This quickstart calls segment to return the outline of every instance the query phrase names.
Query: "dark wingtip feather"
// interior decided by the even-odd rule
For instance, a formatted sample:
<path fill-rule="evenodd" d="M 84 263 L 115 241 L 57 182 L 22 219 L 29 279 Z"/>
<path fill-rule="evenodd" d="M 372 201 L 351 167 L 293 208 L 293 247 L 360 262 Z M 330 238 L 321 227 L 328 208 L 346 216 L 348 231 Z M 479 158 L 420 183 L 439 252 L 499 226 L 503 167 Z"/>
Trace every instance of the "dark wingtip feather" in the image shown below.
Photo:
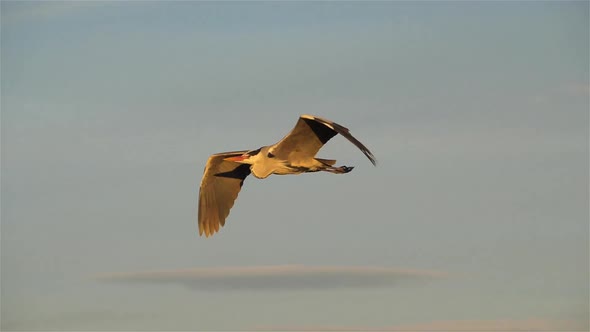
<path fill-rule="evenodd" d="M 353 136 L 350 134 L 349 129 L 332 121 L 316 116 L 305 114 L 300 116 L 301 118 L 315 121 L 324 125 L 338 133 L 346 138 L 361 150 L 374 166 L 377 166 L 377 161 L 371 151 Z"/>
<path fill-rule="evenodd" d="M 369 159 L 374 166 L 376 167 L 377 165 L 377 161 L 373 154 L 370 152 L 369 152 L 366 154 Z"/>
<path fill-rule="evenodd" d="M 373 154 L 370 150 L 366 149 L 367 150 L 363 151 L 368 158 L 374 166 L 377 166 L 377 160 Z"/>

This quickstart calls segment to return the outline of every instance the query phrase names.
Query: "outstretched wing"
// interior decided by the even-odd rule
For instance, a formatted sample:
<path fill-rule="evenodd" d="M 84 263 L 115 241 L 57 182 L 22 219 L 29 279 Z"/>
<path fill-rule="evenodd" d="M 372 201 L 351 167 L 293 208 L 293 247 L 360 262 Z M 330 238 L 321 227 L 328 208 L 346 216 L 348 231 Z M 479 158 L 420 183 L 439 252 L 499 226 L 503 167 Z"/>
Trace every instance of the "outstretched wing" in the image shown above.
<path fill-rule="evenodd" d="M 337 134 L 341 134 L 361 150 L 366 155 L 373 165 L 376 165 L 376 160 L 372 153 L 359 141 L 351 135 L 348 129 L 332 121 L 315 116 L 309 115 L 302 115 L 293 129 L 280 141 L 271 147 L 270 152 L 278 158 L 285 160 L 289 160 L 292 164 L 298 164 L 299 161 L 305 161 L 313 158 L 322 146 Z"/>
<path fill-rule="evenodd" d="M 219 228 L 224 226 L 225 220 L 239 193 L 244 180 L 250 173 L 250 165 L 246 164 L 242 164 L 223 160 L 227 158 L 241 155 L 248 150 L 240 151 L 228 152 L 211 155 L 207 162 L 200 186 L 199 197 L 198 223 L 199 227 L 199 235 L 205 234 L 207 238 L 219 230 Z"/>

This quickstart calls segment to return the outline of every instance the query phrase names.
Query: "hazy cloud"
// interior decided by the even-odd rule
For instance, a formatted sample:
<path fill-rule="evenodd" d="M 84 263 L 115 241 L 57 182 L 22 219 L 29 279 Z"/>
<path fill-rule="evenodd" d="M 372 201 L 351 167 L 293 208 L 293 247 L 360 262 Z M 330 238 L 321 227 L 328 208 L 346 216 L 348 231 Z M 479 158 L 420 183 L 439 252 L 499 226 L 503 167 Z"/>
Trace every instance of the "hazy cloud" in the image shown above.
<path fill-rule="evenodd" d="M 590 96 L 590 84 L 584 83 L 579 83 L 577 84 L 572 84 L 566 87 L 566 90 L 570 95 L 575 96 L 579 96 L 586 97 Z"/>
<path fill-rule="evenodd" d="M 180 284 L 194 289 L 211 290 L 286 289 L 316 289 L 363 288 L 386 287 L 396 285 L 402 282 L 425 280 L 444 277 L 446 273 L 436 271 L 424 270 L 402 269 L 383 267 L 322 266 L 282 265 L 274 266 L 199 268 L 164 271 L 119 273 L 109 274 L 98 276 L 97 279 L 105 281 L 163 283 Z"/>
<path fill-rule="evenodd" d="M 262 331 L 567 331 L 581 331 L 588 328 L 579 322 L 562 320 L 534 319 L 517 320 L 512 319 L 492 320 L 461 320 L 439 321 L 408 325 L 381 327 L 357 326 L 358 327 L 348 326 L 260 326 L 255 328 L 255 330 Z"/>
<path fill-rule="evenodd" d="M 2 3 L 2 20 L 8 24 L 34 21 L 57 18 L 61 18 L 65 16 L 72 15 L 78 11 L 101 6 L 107 5 L 109 2 L 95 1 L 32 1 L 28 2 L 18 1 L 7 1 Z"/>

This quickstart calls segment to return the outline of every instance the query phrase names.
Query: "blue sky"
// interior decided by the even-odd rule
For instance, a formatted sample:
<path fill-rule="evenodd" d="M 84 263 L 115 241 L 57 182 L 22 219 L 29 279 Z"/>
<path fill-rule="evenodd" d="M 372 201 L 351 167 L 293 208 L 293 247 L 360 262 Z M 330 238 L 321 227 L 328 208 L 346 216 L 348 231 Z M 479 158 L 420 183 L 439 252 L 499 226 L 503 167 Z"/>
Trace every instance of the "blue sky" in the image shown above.
<path fill-rule="evenodd" d="M 588 206 L 589 2 L 34 2 L 2 1 L 1 6 L 2 330 L 159 330 L 346 329 L 456 328 L 577 330 L 588 329 Z M 207 157 L 216 152 L 256 148 L 278 141 L 304 113 L 322 116 L 344 125 L 375 154 L 380 163 L 375 169 L 355 147 L 337 136 L 318 154 L 357 168 L 348 175 L 314 174 L 260 180 L 248 178 L 223 230 L 211 239 L 198 238 L 196 219 L 198 186 Z M 191 269 L 210 269 L 225 279 L 225 267 L 259 271 L 250 279 L 230 278 L 234 287 L 206 289 L 212 282 Z M 274 280 L 266 274 L 277 266 L 290 266 L 280 287 L 258 287 Z M 392 281 L 372 286 L 375 267 L 409 272 L 400 283 L 396 273 L 377 274 Z M 155 270 L 166 277 L 145 283 Z M 100 276 L 126 275 L 121 283 Z M 340 287 L 322 287 L 331 277 Z M 299 289 L 306 282 L 321 286 Z"/>

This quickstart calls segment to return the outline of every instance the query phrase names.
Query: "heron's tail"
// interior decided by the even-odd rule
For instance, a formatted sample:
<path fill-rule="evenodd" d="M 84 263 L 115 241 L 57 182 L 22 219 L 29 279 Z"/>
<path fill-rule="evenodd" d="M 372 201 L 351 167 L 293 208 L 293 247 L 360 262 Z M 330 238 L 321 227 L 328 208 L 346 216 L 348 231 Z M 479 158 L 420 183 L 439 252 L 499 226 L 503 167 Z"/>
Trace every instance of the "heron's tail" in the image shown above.
<path fill-rule="evenodd" d="M 336 160 L 325 159 L 317 158 L 313 158 L 321 163 L 329 166 L 333 166 L 336 162 Z"/>

